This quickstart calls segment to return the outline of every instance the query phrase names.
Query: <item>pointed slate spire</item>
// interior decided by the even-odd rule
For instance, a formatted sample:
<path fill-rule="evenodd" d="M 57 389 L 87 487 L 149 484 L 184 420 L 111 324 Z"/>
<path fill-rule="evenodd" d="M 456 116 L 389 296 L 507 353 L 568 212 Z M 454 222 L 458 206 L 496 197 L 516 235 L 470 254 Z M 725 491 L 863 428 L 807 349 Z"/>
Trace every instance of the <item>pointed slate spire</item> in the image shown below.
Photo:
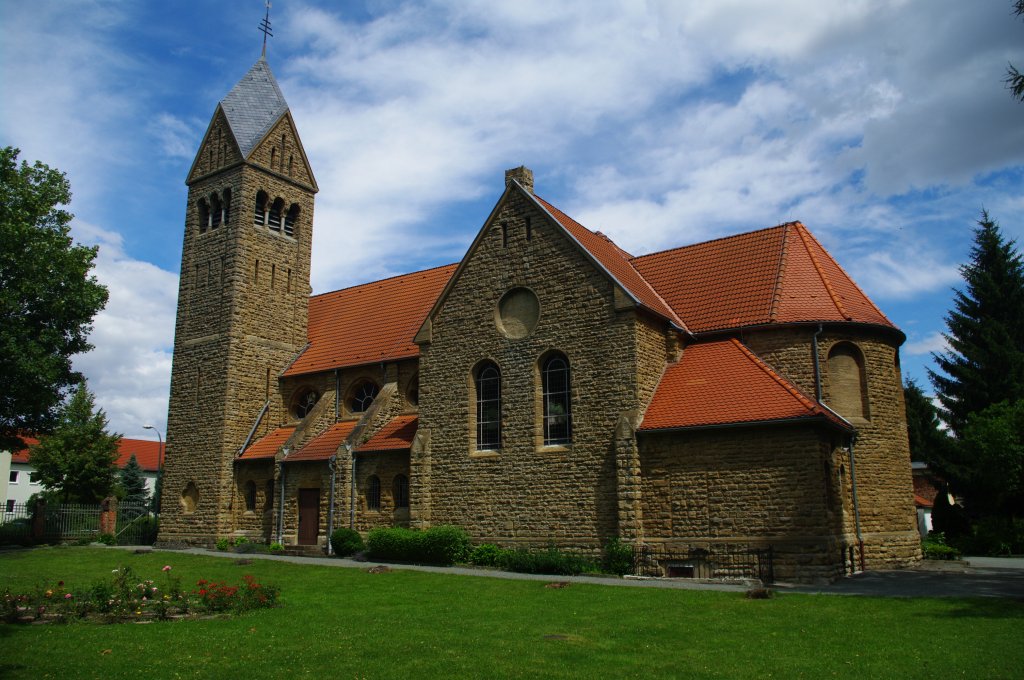
<path fill-rule="evenodd" d="M 259 142 L 288 110 L 288 106 L 266 60 L 261 57 L 220 103 L 243 157 L 247 158 Z"/>

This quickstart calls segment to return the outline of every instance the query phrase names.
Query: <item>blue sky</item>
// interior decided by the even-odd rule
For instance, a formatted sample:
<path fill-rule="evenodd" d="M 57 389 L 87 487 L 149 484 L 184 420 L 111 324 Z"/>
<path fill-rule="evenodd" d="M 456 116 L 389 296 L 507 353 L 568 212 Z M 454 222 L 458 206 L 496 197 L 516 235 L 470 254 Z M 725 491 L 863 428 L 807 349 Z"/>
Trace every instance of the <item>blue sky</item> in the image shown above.
<path fill-rule="evenodd" d="M 604 231 L 628 251 L 639 254 L 796 220 L 803 221 L 908 337 L 902 353 L 904 373 L 926 386 L 930 352 L 942 349 L 943 320 L 981 208 L 986 208 L 1012 239 L 1024 238 L 1024 105 L 1012 101 L 1002 82 L 1008 61 L 1024 67 L 1024 22 L 1013 16 L 1011 0 L 861 0 L 853 2 L 722 0 L 713 3 L 568 1 L 470 2 L 322 2 L 275 0 L 268 58 L 291 108 L 320 186 L 314 225 L 313 286 L 315 293 L 458 260 L 501 193 L 504 169 L 524 164 L 535 172 L 537 192 L 592 229 Z M 216 104 L 259 57 L 263 1 L 118 2 L 37 0 L 0 3 L 0 71 L 7 95 L 0 102 L 0 143 L 67 172 L 73 189 L 74 235 L 80 242 L 100 245 L 96 274 L 111 290 L 110 304 L 94 321 L 93 352 L 76 358 L 116 432 L 150 439 L 145 423 L 164 429 L 186 191 L 184 179 Z"/>

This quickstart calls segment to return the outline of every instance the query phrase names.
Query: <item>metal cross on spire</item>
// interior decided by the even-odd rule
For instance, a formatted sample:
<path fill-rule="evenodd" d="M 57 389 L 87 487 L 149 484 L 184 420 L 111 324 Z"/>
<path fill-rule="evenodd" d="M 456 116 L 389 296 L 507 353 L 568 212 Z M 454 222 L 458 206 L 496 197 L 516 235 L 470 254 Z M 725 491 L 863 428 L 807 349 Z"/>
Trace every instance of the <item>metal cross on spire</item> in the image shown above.
<path fill-rule="evenodd" d="M 266 8 L 266 14 L 259 27 L 258 28 L 263 34 L 263 43 L 261 56 L 265 58 L 266 53 L 267 37 L 273 37 L 271 26 L 269 19 L 269 11 L 271 7 L 271 3 L 270 0 L 266 0 L 265 4 Z"/>

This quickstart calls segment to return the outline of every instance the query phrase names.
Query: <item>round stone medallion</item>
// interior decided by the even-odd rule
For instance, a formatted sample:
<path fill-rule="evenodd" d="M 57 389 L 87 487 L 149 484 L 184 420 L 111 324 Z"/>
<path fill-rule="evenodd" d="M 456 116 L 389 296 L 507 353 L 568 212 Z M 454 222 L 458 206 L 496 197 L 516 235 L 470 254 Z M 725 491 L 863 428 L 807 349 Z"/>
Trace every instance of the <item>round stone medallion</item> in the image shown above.
<path fill-rule="evenodd" d="M 539 319 L 540 309 L 539 301 L 534 292 L 526 288 L 519 287 L 510 290 L 504 294 L 498 304 L 495 321 L 498 329 L 504 336 L 510 339 L 520 339 L 529 336 L 536 327 Z"/>

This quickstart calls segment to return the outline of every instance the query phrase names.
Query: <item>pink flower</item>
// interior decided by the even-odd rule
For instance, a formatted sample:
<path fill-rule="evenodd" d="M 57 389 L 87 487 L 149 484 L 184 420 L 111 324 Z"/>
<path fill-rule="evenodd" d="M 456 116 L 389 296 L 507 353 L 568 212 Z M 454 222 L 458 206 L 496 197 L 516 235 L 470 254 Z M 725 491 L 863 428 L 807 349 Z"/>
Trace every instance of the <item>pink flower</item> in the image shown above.
<path fill-rule="evenodd" d="M 66 593 L 65 595 L 65 599 L 72 599 L 72 597 L 73 597 L 71 593 Z"/>
<path fill-rule="evenodd" d="M 169 565 L 165 565 L 162 569 L 163 572 L 166 572 L 171 570 L 173 568 Z"/>

